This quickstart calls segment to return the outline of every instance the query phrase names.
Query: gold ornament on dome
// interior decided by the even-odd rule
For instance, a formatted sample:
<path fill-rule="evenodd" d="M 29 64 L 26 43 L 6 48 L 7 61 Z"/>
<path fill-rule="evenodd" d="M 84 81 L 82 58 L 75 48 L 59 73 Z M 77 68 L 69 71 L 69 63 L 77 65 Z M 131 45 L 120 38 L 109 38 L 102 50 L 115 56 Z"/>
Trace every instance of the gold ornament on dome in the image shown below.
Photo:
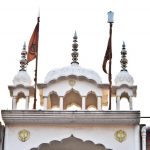
<path fill-rule="evenodd" d="M 30 132 L 28 130 L 24 129 L 18 132 L 18 139 L 23 142 L 26 142 L 30 137 Z"/>
<path fill-rule="evenodd" d="M 71 79 L 69 80 L 69 84 L 72 88 L 76 83 L 75 79 Z"/>
<path fill-rule="evenodd" d="M 127 136 L 126 132 L 122 130 L 117 130 L 119 131 L 116 131 L 114 135 L 115 135 L 115 139 L 120 142 L 122 142 L 126 140 Z"/>

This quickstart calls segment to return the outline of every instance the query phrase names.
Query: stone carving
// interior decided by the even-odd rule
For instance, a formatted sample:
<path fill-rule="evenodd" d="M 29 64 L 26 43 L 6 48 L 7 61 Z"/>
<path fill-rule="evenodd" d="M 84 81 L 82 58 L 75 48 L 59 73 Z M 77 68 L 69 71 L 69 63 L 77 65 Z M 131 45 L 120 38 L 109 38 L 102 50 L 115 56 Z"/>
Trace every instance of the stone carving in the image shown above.
<path fill-rule="evenodd" d="M 125 131 L 121 130 L 117 130 L 115 133 L 115 138 L 117 141 L 122 142 L 126 140 L 127 135 Z"/>
<path fill-rule="evenodd" d="M 33 148 L 29 150 L 109 150 L 107 149 L 106 149 L 104 145 L 100 144 L 95 144 L 91 141 L 82 141 L 81 139 L 77 138 L 72 135 L 68 138 L 66 138 L 61 141 L 57 141 L 57 140 L 52 141 L 49 143 L 42 143 L 41 146 L 40 144 L 38 148 Z"/>
<path fill-rule="evenodd" d="M 24 129 L 18 132 L 18 137 L 20 141 L 25 142 L 30 138 L 30 132 L 28 130 Z"/>

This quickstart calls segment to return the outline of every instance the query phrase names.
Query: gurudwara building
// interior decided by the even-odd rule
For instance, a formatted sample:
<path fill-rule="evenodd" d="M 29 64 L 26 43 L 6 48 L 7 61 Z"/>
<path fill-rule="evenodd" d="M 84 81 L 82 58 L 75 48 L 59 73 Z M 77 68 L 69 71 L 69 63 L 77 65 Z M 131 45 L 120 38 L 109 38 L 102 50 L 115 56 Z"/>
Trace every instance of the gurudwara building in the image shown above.
<path fill-rule="evenodd" d="M 31 83 L 31 79 L 27 72 L 25 63 L 27 54 L 25 44 L 21 53 L 21 68 L 13 80 L 13 85 L 8 86 L 12 100 L 12 110 L 2 110 L 1 112 L 4 125 L 1 125 L 0 132 L 0 150 L 79 150 L 149 150 L 147 140 L 149 140 L 149 130 L 146 125 L 140 124 L 140 111 L 134 110 L 132 101 L 136 94 L 137 87 L 134 83 L 133 77 L 129 73 L 127 70 L 127 53 L 125 43 L 123 43 L 121 53 L 121 70 L 116 76 L 115 81 L 115 85 L 112 85 L 112 96 L 116 101 L 116 110 L 107 110 L 103 108 L 108 107 L 109 88 L 109 84 L 103 83 L 101 78 L 98 73 L 91 69 L 87 69 L 80 66 L 78 60 L 78 53 L 77 34 L 75 33 L 73 38 L 72 59 L 71 65 L 58 69 L 50 70 L 47 74 L 44 80 L 44 83 L 37 83 L 37 90 L 40 92 L 37 101 L 41 105 L 41 109 L 29 109 L 30 99 L 34 97 L 34 87 Z M 122 98 L 126 98 L 129 104 L 128 106 L 128 110 L 121 110 L 120 102 Z M 17 106 L 18 102 L 23 99 L 25 99 L 24 110 L 18 110 Z"/>

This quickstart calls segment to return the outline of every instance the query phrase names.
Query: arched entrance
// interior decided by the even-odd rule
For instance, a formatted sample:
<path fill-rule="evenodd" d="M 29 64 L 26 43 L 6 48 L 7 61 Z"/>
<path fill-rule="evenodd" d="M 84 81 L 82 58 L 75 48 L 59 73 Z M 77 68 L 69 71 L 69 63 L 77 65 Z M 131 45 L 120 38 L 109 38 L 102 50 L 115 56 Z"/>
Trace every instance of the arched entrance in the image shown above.
<path fill-rule="evenodd" d="M 71 136 L 60 141 L 55 140 L 50 142 L 51 143 L 43 143 L 38 146 L 40 147 L 29 149 L 32 150 L 112 150 L 110 149 L 106 149 L 104 145 L 102 144 L 96 144 L 91 141 L 84 141 L 71 135 Z"/>

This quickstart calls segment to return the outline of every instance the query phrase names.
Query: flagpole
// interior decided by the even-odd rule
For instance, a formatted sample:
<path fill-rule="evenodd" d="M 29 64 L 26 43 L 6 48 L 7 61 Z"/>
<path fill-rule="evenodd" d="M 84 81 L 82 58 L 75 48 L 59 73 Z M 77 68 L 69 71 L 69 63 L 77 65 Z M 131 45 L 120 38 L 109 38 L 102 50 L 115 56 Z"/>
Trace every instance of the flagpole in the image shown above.
<path fill-rule="evenodd" d="M 109 32 L 110 36 L 109 42 L 111 43 L 109 43 L 111 51 L 110 49 L 109 52 L 109 72 L 108 76 L 109 80 L 109 108 L 107 109 L 111 110 L 111 107 L 112 103 L 111 105 L 112 99 L 111 101 L 112 93 L 112 75 L 111 71 L 112 63 L 112 27 L 114 20 L 113 22 L 113 17 L 114 13 L 111 11 L 109 11 L 108 14 L 108 22 L 110 25 L 110 32 L 109 30 L 110 34 Z"/>
<path fill-rule="evenodd" d="M 35 74 L 34 83 L 35 81 L 34 90 L 34 100 L 33 109 L 36 109 L 36 105 L 37 97 L 36 99 L 37 87 L 37 75 L 38 61 L 38 44 L 37 46 L 36 58 L 35 69 Z M 38 16 L 37 21 L 38 24 L 40 21 L 40 16 Z M 39 38 L 39 31 L 38 33 L 38 40 Z M 36 42 L 38 43 L 38 41 Z"/>
<path fill-rule="evenodd" d="M 109 59 L 110 57 L 109 62 L 109 72 L 108 76 L 109 80 L 109 110 L 111 110 L 111 103 L 112 89 L 112 75 L 111 71 L 112 61 L 112 53 L 113 52 L 109 51 Z M 110 39 L 112 36 L 112 22 L 110 22 Z M 110 41 L 111 42 L 111 38 Z M 110 43 L 110 44 L 111 44 L 112 43 Z"/>

